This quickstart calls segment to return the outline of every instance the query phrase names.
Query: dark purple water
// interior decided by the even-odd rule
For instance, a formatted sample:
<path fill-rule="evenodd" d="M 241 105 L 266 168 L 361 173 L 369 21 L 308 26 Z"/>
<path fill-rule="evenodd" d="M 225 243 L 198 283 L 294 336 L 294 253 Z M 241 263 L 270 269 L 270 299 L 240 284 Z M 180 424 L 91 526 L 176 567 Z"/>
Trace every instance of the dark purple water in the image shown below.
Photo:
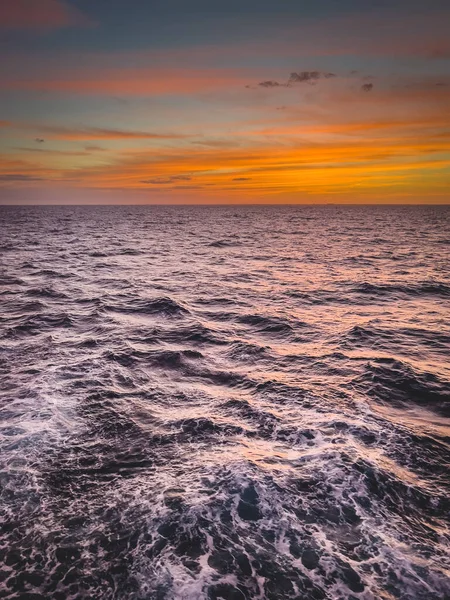
<path fill-rule="evenodd" d="M 218 599 L 442 600 L 450 597 L 449 521 L 450 497 L 450 207 L 347 207 L 1 207 L 0 338 L 1 409 L 0 448 L 1 515 L 0 598 L 129 600 Z"/>

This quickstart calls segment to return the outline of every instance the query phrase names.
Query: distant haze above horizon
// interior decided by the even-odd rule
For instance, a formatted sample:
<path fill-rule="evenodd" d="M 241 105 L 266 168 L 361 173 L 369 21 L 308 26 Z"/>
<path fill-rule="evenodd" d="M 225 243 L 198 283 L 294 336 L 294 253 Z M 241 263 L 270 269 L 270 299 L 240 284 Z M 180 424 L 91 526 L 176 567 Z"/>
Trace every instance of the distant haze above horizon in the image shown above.
<path fill-rule="evenodd" d="M 1 63 L 0 68 L 0 204 L 274 204 L 279 203 L 450 204 L 450 3 L 442 0 L 378 0 L 317 0 L 313 2 L 293 0 L 229 0 L 225 2 L 201 0 L 0 0 Z"/>

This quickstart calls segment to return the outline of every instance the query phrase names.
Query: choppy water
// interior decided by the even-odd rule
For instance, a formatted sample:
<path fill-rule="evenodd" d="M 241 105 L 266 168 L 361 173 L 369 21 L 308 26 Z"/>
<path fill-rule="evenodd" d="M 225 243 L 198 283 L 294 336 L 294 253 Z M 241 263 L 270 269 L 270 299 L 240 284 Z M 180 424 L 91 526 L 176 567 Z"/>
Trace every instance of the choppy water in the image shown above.
<path fill-rule="evenodd" d="M 89 207 L 1 208 L 1 331 L 0 458 L 1 512 L 0 597 L 28 599 L 308 599 L 441 600 L 449 597 L 450 417 L 450 207 Z"/>

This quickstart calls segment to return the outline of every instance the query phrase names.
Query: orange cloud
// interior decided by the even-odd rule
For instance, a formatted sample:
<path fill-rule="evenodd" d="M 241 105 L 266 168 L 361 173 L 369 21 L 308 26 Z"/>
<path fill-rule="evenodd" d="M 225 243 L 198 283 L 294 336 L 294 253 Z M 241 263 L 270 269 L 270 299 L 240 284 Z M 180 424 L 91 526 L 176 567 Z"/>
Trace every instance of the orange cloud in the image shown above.
<path fill-rule="evenodd" d="M 189 198 L 193 201 L 212 202 L 227 198 L 245 202 L 259 202 L 263 199 L 293 201 L 303 198 L 347 197 L 350 202 L 368 198 L 385 200 L 391 197 L 430 199 L 441 202 L 449 201 L 450 171 L 450 148 L 447 79 L 441 78 L 439 87 L 433 78 L 379 82 L 371 94 L 362 93 L 357 85 L 341 77 L 309 87 L 298 103 L 298 97 L 291 96 L 292 105 L 281 112 L 266 106 L 258 108 L 258 119 L 223 123 L 203 120 L 203 115 L 195 122 L 186 111 L 182 125 L 196 123 L 202 133 L 207 130 L 209 136 L 181 133 L 177 123 L 178 133 L 93 127 L 65 127 L 25 123 L 13 124 L 16 130 L 27 130 L 46 138 L 66 141 L 59 161 L 48 153 L 34 151 L 35 164 L 11 165 L 3 171 L 2 186 L 28 187 L 41 179 L 52 180 L 47 186 L 66 185 L 82 194 L 84 190 L 124 190 L 152 198 Z M 108 152 L 98 157 L 86 158 L 76 142 L 92 140 L 129 140 L 139 141 L 135 148 L 119 149 L 123 144 L 111 144 Z M 249 91 L 243 88 L 237 100 L 245 106 L 245 116 L 253 116 L 257 108 L 258 95 L 267 91 Z M 172 76 L 170 86 L 180 85 L 177 71 L 166 72 L 165 85 Z M 222 85 L 217 69 L 213 85 Z M 236 72 L 231 72 L 229 81 L 235 81 Z M 255 110 L 247 109 L 255 99 Z M 142 140 L 150 142 L 144 150 Z"/>
<path fill-rule="evenodd" d="M 0 185 L 7 186 L 22 184 L 26 184 L 34 182 L 61 178 L 61 172 L 54 168 L 49 168 L 44 166 L 38 162 L 25 160 L 0 154 Z"/>
<path fill-rule="evenodd" d="M 86 24 L 87 20 L 79 11 L 62 0 L 0 0 L 0 27 L 7 29 L 55 29 L 75 25 Z"/>
<path fill-rule="evenodd" d="M 347 121 L 340 123 L 311 124 L 307 123 L 273 126 L 258 130 L 247 130 L 244 135 L 268 136 L 281 138 L 283 136 L 290 137 L 302 135 L 311 135 L 315 134 L 352 136 L 359 135 L 392 135 L 396 138 L 410 134 L 414 136 L 425 134 L 427 138 L 434 134 L 429 130 L 440 129 L 450 126 L 449 120 L 443 115 L 437 115 L 433 117 L 413 118 L 400 120 L 394 119 L 366 120 Z"/>
<path fill-rule="evenodd" d="M 68 170 L 61 174 L 62 179 L 71 178 L 74 186 L 112 190 L 125 189 L 132 191 L 147 189 L 149 194 L 156 193 L 165 194 L 194 193 L 197 201 L 203 197 L 212 200 L 225 194 L 238 196 L 243 201 L 259 201 L 261 196 L 271 196 L 276 200 L 279 195 L 293 197 L 304 195 L 323 196 L 347 193 L 350 199 L 362 194 L 372 196 L 378 192 L 384 197 L 389 193 L 413 194 L 423 188 L 428 197 L 444 197 L 450 178 L 450 141 L 444 139 L 438 142 L 421 140 L 358 140 L 347 142 L 297 144 L 278 146 L 272 145 L 230 149 L 218 149 L 214 152 L 201 148 L 184 152 L 180 149 L 158 149 L 143 151 L 126 151 L 102 165 Z"/>

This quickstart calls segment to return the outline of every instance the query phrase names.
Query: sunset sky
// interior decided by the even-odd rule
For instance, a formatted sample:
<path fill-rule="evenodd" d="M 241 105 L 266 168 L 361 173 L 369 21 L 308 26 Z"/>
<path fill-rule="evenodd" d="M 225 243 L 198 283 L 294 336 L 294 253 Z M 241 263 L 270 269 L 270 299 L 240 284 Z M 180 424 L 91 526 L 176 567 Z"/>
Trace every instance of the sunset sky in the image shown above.
<path fill-rule="evenodd" d="M 450 3 L 446 0 L 129 0 L 0 0 L 0 203 L 70 203 L 321 203 L 325 202 L 408 203 L 450 203 Z"/>

